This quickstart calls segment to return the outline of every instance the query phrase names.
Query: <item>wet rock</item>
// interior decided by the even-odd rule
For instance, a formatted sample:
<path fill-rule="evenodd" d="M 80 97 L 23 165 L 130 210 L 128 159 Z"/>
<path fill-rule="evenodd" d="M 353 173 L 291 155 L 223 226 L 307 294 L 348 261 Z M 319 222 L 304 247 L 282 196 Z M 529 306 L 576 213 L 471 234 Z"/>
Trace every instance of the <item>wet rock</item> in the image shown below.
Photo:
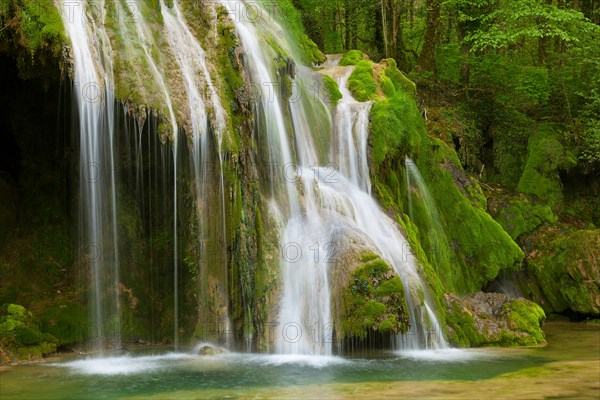
<path fill-rule="evenodd" d="M 208 356 L 212 356 L 224 353 L 226 351 L 225 350 L 219 347 L 212 346 L 208 345 L 205 345 L 200 348 L 198 352 L 200 356 L 201 355 Z"/>
<path fill-rule="evenodd" d="M 337 339 L 352 338 L 365 339 L 369 332 L 373 331 L 389 334 L 404 332 L 408 329 L 408 312 L 403 285 L 395 271 L 372 250 L 376 248 L 369 239 L 349 231 L 346 236 L 336 244 L 336 262 L 331 265 L 330 273 L 332 277 L 331 282 L 332 314 Z"/>

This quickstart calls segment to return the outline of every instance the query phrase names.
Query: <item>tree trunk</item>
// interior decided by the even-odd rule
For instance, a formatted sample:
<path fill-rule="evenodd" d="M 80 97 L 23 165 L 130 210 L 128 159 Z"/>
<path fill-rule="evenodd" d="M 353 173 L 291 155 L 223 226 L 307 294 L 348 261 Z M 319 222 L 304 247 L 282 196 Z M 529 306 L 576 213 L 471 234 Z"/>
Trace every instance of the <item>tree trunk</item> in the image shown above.
<path fill-rule="evenodd" d="M 423 71 L 431 71 L 436 73 L 435 56 L 435 51 L 436 47 L 439 42 L 440 30 L 439 32 L 440 20 L 440 0 L 426 0 L 427 11 L 425 36 L 423 49 L 419 57 L 418 64 L 419 68 Z"/>
<path fill-rule="evenodd" d="M 345 49 L 350 51 L 351 47 L 351 42 L 350 21 L 350 5 L 348 0 L 346 0 L 344 4 L 345 4 L 344 9 L 344 16 L 345 38 Z"/>

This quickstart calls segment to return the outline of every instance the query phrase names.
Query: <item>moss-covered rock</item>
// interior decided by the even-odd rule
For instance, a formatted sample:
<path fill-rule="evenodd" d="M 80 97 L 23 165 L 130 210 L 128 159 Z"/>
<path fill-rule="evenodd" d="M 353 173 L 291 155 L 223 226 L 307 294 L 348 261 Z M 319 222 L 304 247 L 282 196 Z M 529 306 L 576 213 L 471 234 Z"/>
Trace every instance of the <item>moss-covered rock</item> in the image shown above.
<path fill-rule="evenodd" d="M 353 337 L 365 339 L 370 331 L 383 333 L 396 334 L 408 331 L 409 325 L 409 316 L 402 282 L 393 269 L 384 261 L 372 253 L 365 253 L 362 259 L 364 264 L 353 271 L 342 295 L 341 330 L 336 332 L 338 339 Z"/>
<path fill-rule="evenodd" d="M 348 83 L 349 88 L 356 100 L 363 102 L 377 99 L 377 95 L 376 93 L 378 86 L 374 77 L 373 63 L 367 60 L 363 60 L 358 63 L 350 76 Z"/>
<path fill-rule="evenodd" d="M 542 327 L 545 320 L 545 313 L 537 304 L 522 298 L 512 300 L 504 294 L 479 292 L 473 295 L 461 298 L 451 295 L 445 297 L 447 309 L 448 337 L 451 343 L 463 347 L 475 347 L 487 345 L 503 346 L 526 345 L 533 345 L 545 343 Z"/>
<path fill-rule="evenodd" d="M 323 75 L 323 84 L 327 94 L 327 102 L 335 106 L 339 101 L 342 97 L 342 94 L 339 89 L 337 82 L 333 79 L 327 75 Z"/>
<path fill-rule="evenodd" d="M 558 170 L 561 168 L 565 168 L 576 163 L 576 158 L 563 146 L 558 135 L 550 124 L 545 124 L 540 126 L 529 138 L 527 162 L 517 188 L 518 191 L 535 195 L 553 207 L 559 206 L 563 199 L 562 186 Z"/>
<path fill-rule="evenodd" d="M 526 257 L 527 264 L 525 270 L 528 277 L 518 282 L 523 293 L 540 304 L 546 312 L 562 312 L 570 310 L 578 313 L 595 316 L 600 315 L 600 271 L 598 267 L 600 258 L 600 229 L 576 229 L 571 226 L 563 224 L 557 224 L 541 228 L 523 239 L 529 245 Z"/>
<path fill-rule="evenodd" d="M 320 64 L 326 61 L 326 56 L 321 52 L 316 44 L 305 33 L 300 12 L 296 8 L 292 0 L 278 0 L 275 2 L 280 8 L 281 12 L 275 15 L 281 16 L 280 20 L 285 26 L 290 37 L 290 41 L 296 48 L 296 50 L 300 57 L 302 62 L 308 64 Z M 273 8 L 266 8 L 266 14 L 272 13 Z M 266 3 L 266 7 L 273 7 L 273 4 Z"/>
<path fill-rule="evenodd" d="M 8 22 L 3 28 L 2 31 L 7 28 L 15 29 L 15 36 L 19 39 L 19 43 L 29 52 L 32 58 L 39 51 L 49 51 L 54 55 L 58 55 L 62 49 L 63 44 L 66 40 L 61 15 L 55 4 L 52 0 L 8 0 L 1 3 L 0 8 L 0 20 Z"/>
<path fill-rule="evenodd" d="M 8 358 L 14 361 L 38 359 L 44 355 L 52 353 L 56 351 L 57 341 L 55 337 L 50 334 L 41 332 L 38 320 L 28 311 L 23 306 L 15 304 L 4 304 L 0 309 L 0 346 L 5 349 Z"/>
<path fill-rule="evenodd" d="M 376 170 L 387 159 L 402 158 L 402 155 L 419 148 L 423 138 L 426 134 L 424 125 L 413 98 L 407 93 L 403 91 L 398 91 L 391 97 L 375 103 L 371 111 L 371 133 L 370 137 L 371 149 L 371 157 Z"/>
<path fill-rule="evenodd" d="M 528 142 L 531 131 L 527 123 L 523 122 L 522 126 L 513 124 L 498 127 L 494 135 L 494 140 L 493 169 L 486 166 L 483 170 L 488 182 L 497 183 L 511 190 L 516 190 L 524 170 L 528 157 Z"/>
<path fill-rule="evenodd" d="M 418 236 L 427 256 L 436 270 L 447 291 L 466 294 L 480 289 L 503 269 L 516 269 L 523 257 L 523 253 L 512 239 L 486 212 L 487 202 L 476 180 L 465 172 L 455 151 L 444 141 L 429 136 L 423 120 L 412 93 L 400 82 L 394 89 L 375 89 L 376 93 L 383 92 L 386 96 L 374 104 L 371 112 L 370 157 L 373 165 L 374 185 L 378 188 L 376 193 L 387 193 L 400 212 L 409 213 L 409 202 L 413 203 L 413 221 L 418 229 Z M 432 210 L 423 206 L 422 194 L 413 195 L 406 182 L 407 173 L 404 164 L 407 156 L 413 159 L 439 213 L 439 224 L 430 224 Z M 385 67 L 375 66 L 375 70 L 385 70 L 385 76 L 393 76 L 396 69 L 392 63 L 387 63 Z"/>
<path fill-rule="evenodd" d="M 469 293 L 477 290 L 496 277 L 500 270 L 516 269 L 523 258 L 523 252 L 504 230 L 487 213 L 478 196 L 480 192 L 477 183 L 467 176 L 456 158 L 456 154 L 442 142 L 430 162 L 423 162 L 420 168 L 443 218 L 443 227 L 452 250 L 446 259 L 439 259 L 435 266 L 448 290 L 457 293 Z M 435 243 L 430 243 L 427 249 L 431 255 L 441 254 Z M 422 218 L 415 216 L 415 223 L 422 224 Z"/>
<path fill-rule="evenodd" d="M 389 82 L 393 85 L 394 91 L 384 89 L 387 98 L 388 97 L 397 91 L 403 91 L 416 97 L 416 84 L 406 77 L 397 67 L 396 61 L 391 58 L 380 61 L 380 64 L 383 68 L 383 73 L 379 74 L 383 86 L 384 82 L 384 78 L 389 80 Z"/>
<path fill-rule="evenodd" d="M 349 50 L 351 51 L 346 52 L 340 60 L 339 63 L 340 66 L 345 66 L 356 65 L 363 60 L 367 58 L 361 51 L 357 50 Z"/>
<path fill-rule="evenodd" d="M 533 231 L 544 223 L 552 224 L 557 222 L 558 218 L 549 206 L 534 200 L 523 194 L 513 194 L 505 192 L 500 188 L 488 192 L 488 202 L 490 213 L 494 218 L 515 241 L 523 235 Z"/>

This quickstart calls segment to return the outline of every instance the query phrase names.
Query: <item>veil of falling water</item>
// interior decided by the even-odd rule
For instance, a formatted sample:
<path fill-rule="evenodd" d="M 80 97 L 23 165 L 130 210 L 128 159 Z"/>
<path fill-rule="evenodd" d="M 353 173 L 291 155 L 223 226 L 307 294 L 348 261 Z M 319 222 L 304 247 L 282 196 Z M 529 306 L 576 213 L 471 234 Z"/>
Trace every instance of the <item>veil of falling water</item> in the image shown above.
<path fill-rule="evenodd" d="M 203 203 L 200 207 L 199 214 L 201 231 L 199 236 L 200 244 L 206 252 L 206 242 L 202 243 L 202 239 L 208 234 L 207 229 L 202 229 L 208 222 L 210 207 L 206 204 L 210 194 L 208 190 L 209 182 L 208 176 L 211 163 L 209 140 L 209 130 L 211 126 L 217 140 L 216 151 L 218 158 L 218 165 L 220 193 L 220 208 L 222 224 L 219 229 L 221 234 L 214 247 L 218 249 L 219 261 L 223 267 L 224 272 L 223 276 L 224 298 L 228 297 L 227 289 L 228 285 L 227 264 L 225 249 L 225 191 L 223 175 L 223 164 L 221 148 L 223 134 L 226 127 L 225 117 L 226 113 L 221 103 L 207 67 L 204 51 L 186 24 L 177 1 L 174 0 L 172 12 L 161 1 L 161 11 L 169 43 L 184 78 L 187 95 L 192 134 L 192 154 L 195 178 L 196 194 L 198 201 Z M 223 307 L 225 314 L 223 318 L 226 333 L 230 331 L 230 321 L 227 311 L 227 307 Z M 203 254 L 202 260 L 208 259 L 208 254 Z M 207 109 L 206 104 L 210 104 L 211 110 Z M 226 339 L 230 339 L 230 335 L 226 335 Z M 212 113 L 212 120 L 208 114 Z M 205 273 L 203 279 L 206 283 Z M 209 242 L 208 246 L 214 245 Z"/>
<path fill-rule="evenodd" d="M 171 126 L 172 157 L 166 157 L 162 148 L 162 170 L 166 174 L 165 160 L 172 160 L 172 180 L 163 175 L 162 182 L 172 181 L 171 191 L 163 186 L 163 193 L 172 192 L 173 266 L 173 343 L 178 346 L 179 316 L 178 213 L 178 173 L 180 142 L 180 133 L 170 87 L 171 81 L 167 80 L 161 60 L 156 59 L 157 42 L 151 27 L 137 3 L 115 1 L 109 4 L 103 1 L 99 3 L 59 2 L 64 24 L 71 42 L 74 65 L 74 90 L 79 124 L 76 128 L 79 133 L 81 177 L 80 181 L 81 247 L 90 271 L 90 307 L 93 330 L 89 336 L 99 350 L 120 345 L 121 316 L 120 303 L 121 282 L 118 240 L 116 134 L 113 64 L 113 54 L 109 35 L 106 30 L 108 9 L 118 13 L 111 23 L 125 40 L 125 52 L 141 55 L 158 92 L 153 94 L 159 97 L 166 113 L 163 117 Z M 200 200 L 209 195 L 206 163 L 210 161 L 209 131 L 216 136 L 217 170 L 220 189 L 220 207 L 222 225 L 217 230 L 225 236 L 225 213 L 221 147 L 226 116 L 207 68 L 204 51 L 189 29 L 183 17 L 178 3 L 174 2 L 171 9 L 163 3 L 160 8 L 168 44 L 176 58 L 189 107 L 188 113 L 196 189 L 196 197 Z M 135 122 L 136 186 L 139 193 L 142 170 L 142 132 L 144 123 L 149 124 L 148 130 L 156 135 L 156 129 L 151 127 L 156 119 L 150 112 L 149 120 L 139 119 Z M 221 258 L 226 281 L 226 261 L 224 246 L 220 242 Z M 204 219 L 207 208 L 197 213 Z"/>
<path fill-rule="evenodd" d="M 173 197 L 174 210 L 173 217 L 173 239 L 174 243 L 173 268 L 174 284 L 173 282 L 174 300 L 174 317 L 173 326 L 174 344 L 177 349 L 179 342 L 179 280 L 178 257 L 178 208 L 177 187 L 178 161 L 179 131 L 170 94 L 164 77 L 151 54 L 154 43 L 153 37 L 150 29 L 141 12 L 139 14 L 139 6 L 134 2 L 126 2 L 129 11 L 133 17 L 132 20 L 135 24 L 137 30 L 138 38 L 144 52 L 145 57 L 158 84 L 162 92 L 169 114 L 172 127 L 173 153 Z"/>
<path fill-rule="evenodd" d="M 451 256 L 451 247 L 444 229 L 441 217 L 436 204 L 417 166 L 408 156 L 405 161 L 407 196 L 409 207 L 409 216 L 412 222 L 425 224 L 420 228 L 424 235 L 423 244 L 428 247 L 430 260 L 438 265 L 447 261 Z M 417 221 L 417 214 L 426 220 L 423 221 Z M 415 209 L 418 207 L 424 207 L 418 214 Z"/>
<path fill-rule="evenodd" d="M 75 128 L 79 131 L 80 155 L 79 161 L 80 177 L 80 245 L 86 265 L 89 269 L 91 286 L 90 297 L 92 324 L 92 332 L 87 332 L 94 346 L 101 350 L 109 344 L 115 346 L 120 344 L 119 275 L 118 239 L 116 222 L 117 216 L 116 202 L 114 146 L 114 99 L 111 92 L 112 82 L 112 52 L 108 38 L 101 23 L 98 27 L 89 18 L 83 3 L 62 2 L 62 13 L 67 31 L 71 39 L 74 62 L 74 89 L 79 125 Z M 102 22 L 104 18 L 104 13 L 96 17 Z"/>
<path fill-rule="evenodd" d="M 394 223 L 381 209 L 371 196 L 367 157 L 368 117 L 371 104 L 355 102 L 346 86 L 352 69 L 345 69 L 337 79 L 343 96 L 335 112 L 330 158 L 334 162 L 325 166 L 320 159 L 310 129 L 314 124 L 314 109 L 309 111 L 306 97 L 286 102 L 277 91 L 268 91 L 269 83 L 279 82 L 272 67 L 273 51 L 264 37 L 276 38 L 284 30 L 266 13 L 256 16 L 256 5 L 232 0 L 222 0 L 236 26 L 237 31 L 247 56 L 247 66 L 251 80 L 263 90 L 256 111 L 261 133 L 267 136 L 269 161 L 287 172 L 289 166 L 295 165 L 295 180 L 285 176 L 283 187 L 279 192 L 274 191 L 273 201 L 283 216 L 285 226 L 281 240 L 283 257 L 282 264 L 283 285 L 279 316 L 280 333 L 276 337 L 276 352 L 281 353 L 308 354 L 331 354 L 331 312 L 329 286 L 329 258 L 335 251 L 334 243 L 344 231 L 357 232 L 372 241 L 380 255 L 391 264 L 403 281 L 410 311 L 411 331 L 398 337 L 396 345 L 401 348 L 424 348 L 445 347 L 446 343 L 432 305 L 427 288 L 420 277 L 416 261 L 411 254 L 409 245 Z M 295 79 L 296 89 L 310 87 L 311 73 L 305 68 L 298 66 Z M 288 106 L 291 114 L 292 128 L 285 124 L 285 110 Z M 286 40 L 277 42 L 290 53 Z M 294 137 L 294 148 L 288 140 Z M 296 159 L 291 158 L 295 149 Z M 253 8 L 244 11 L 244 6 Z"/>

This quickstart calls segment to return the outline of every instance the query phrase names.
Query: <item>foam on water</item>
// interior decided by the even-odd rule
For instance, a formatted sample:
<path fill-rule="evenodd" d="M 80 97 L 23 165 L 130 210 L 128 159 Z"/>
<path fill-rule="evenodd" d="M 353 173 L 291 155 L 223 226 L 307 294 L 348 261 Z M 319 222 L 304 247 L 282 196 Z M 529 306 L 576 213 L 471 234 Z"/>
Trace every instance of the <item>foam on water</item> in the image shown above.
<path fill-rule="evenodd" d="M 248 357 L 247 360 L 251 362 L 256 362 L 265 365 L 273 365 L 277 366 L 282 365 L 292 365 L 312 367 L 317 368 L 321 368 L 333 365 L 350 364 L 350 360 L 334 356 L 319 356 L 304 354 L 275 354 L 271 355 L 253 355 Z"/>
<path fill-rule="evenodd" d="M 211 370 L 217 365 L 224 368 L 232 363 L 237 365 L 280 366 L 284 365 L 305 367 L 322 368 L 334 365 L 349 364 L 353 361 L 335 356 L 320 356 L 293 354 L 285 354 L 269 355 L 225 352 L 211 356 L 201 356 L 196 354 L 179 352 L 158 355 L 138 356 L 122 356 L 97 358 L 91 357 L 68 362 L 46 364 L 48 366 L 68 369 L 72 373 L 83 375 L 94 375 L 109 376 L 142 374 L 182 367 L 194 369 Z M 208 344 L 202 342 L 199 346 Z"/>
<path fill-rule="evenodd" d="M 131 356 L 126 356 L 99 358 L 89 358 L 63 363 L 58 363 L 48 364 L 51 366 L 68 368 L 72 372 L 85 375 L 126 375 L 143 373 L 168 367 L 173 363 L 167 362 L 176 360 L 193 359 L 194 355 L 183 353 L 167 353 L 162 355 L 142 356 L 133 357 Z"/>

